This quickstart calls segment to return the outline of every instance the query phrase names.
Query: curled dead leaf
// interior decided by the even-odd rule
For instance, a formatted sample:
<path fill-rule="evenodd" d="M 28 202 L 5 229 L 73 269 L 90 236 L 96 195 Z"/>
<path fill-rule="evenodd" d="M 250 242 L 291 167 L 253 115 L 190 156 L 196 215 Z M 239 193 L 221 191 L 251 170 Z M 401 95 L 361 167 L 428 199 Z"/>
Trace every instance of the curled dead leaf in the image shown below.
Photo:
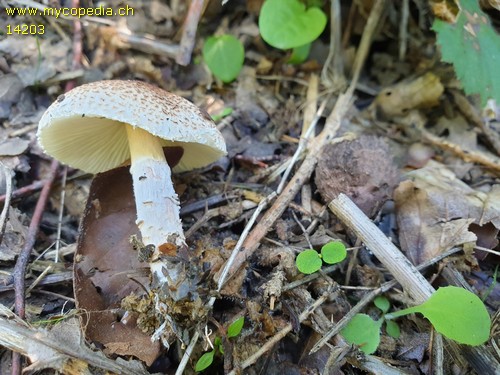
<path fill-rule="evenodd" d="M 131 235 L 138 235 L 131 177 L 126 166 L 96 176 L 91 184 L 89 196 L 82 221 L 74 267 L 74 287 L 77 307 L 83 311 L 82 323 L 87 339 L 98 342 L 104 345 L 108 354 L 133 355 L 150 365 L 159 354 L 160 346 L 158 342 L 152 342 L 150 335 L 142 331 L 137 325 L 121 319 L 125 313 L 121 308 L 121 302 L 128 295 L 143 295 L 144 291 L 140 284 L 148 285 L 148 278 L 140 273 L 141 268 L 145 268 L 148 264 L 141 264 L 138 259 L 138 252 L 134 250 L 130 240 Z"/>

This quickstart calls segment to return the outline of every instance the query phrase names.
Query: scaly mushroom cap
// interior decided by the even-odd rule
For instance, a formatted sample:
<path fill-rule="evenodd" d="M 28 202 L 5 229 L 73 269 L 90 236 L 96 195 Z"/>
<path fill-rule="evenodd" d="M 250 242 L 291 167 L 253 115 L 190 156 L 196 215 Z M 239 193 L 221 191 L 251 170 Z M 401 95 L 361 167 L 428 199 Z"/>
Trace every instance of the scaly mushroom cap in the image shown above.
<path fill-rule="evenodd" d="M 130 158 L 130 154 L 125 124 L 143 129 L 160 138 L 163 147 L 181 146 L 184 150 L 182 158 L 173 169 L 178 172 L 203 167 L 217 160 L 226 153 L 226 146 L 222 136 L 209 116 L 189 101 L 181 97 L 140 81 L 129 81 L 112 80 L 94 82 L 77 87 L 58 98 L 46 111 L 40 120 L 37 135 L 40 144 L 46 153 L 68 165 L 92 173 L 97 173 L 109 170 L 121 165 Z"/>

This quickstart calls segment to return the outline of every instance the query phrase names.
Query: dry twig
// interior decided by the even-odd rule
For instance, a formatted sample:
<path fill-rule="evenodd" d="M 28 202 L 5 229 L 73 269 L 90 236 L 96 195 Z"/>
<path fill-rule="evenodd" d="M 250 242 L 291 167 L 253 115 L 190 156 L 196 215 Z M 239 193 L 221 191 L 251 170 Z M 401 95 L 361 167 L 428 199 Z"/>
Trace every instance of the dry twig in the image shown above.
<path fill-rule="evenodd" d="M 34 246 L 40 223 L 51 188 L 56 176 L 59 163 L 53 159 L 48 177 L 38 199 L 32 219 L 30 223 L 24 245 L 18 257 L 12 276 L 15 293 L 15 310 L 17 315 L 24 320 L 25 317 L 25 276 L 26 270 L 32 250 Z M 21 375 L 21 359 L 19 353 L 13 351 L 12 362 L 12 375 Z"/>
<path fill-rule="evenodd" d="M 192 0 L 183 26 L 183 31 L 179 49 L 177 53 L 176 60 L 177 63 L 184 66 L 188 65 L 191 59 L 191 55 L 195 44 L 196 38 L 196 33 L 199 21 L 202 13 L 206 5 L 206 0 Z"/>
<path fill-rule="evenodd" d="M 408 30 L 409 8 L 409 0 L 403 0 L 401 3 L 401 16 L 399 28 L 399 60 L 403 61 L 405 60 L 408 42 Z"/>
<path fill-rule="evenodd" d="M 455 102 L 460 112 L 476 126 L 482 131 L 487 140 L 491 145 L 494 149 L 497 155 L 500 156 L 500 135 L 496 132 L 489 128 L 487 124 L 481 117 L 477 111 L 469 101 L 462 93 L 457 90 L 451 90 L 452 95 Z"/>
<path fill-rule="evenodd" d="M 50 171 L 43 187 L 36 205 L 28 231 L 24 245 L 19 255 L 12 275 L 15 289 L 15 311 L 18 316 L 24 319 L 25 317 L 25 274 L 33 246 L 34 246 L 40 223 L 48 197 L 59 167 L 59 163 L 54 160 L 51 165 Z"/>
<path fill-rule="evenodd" d="M 451 142 L 443 139 L 431 133 L 422 127 L 419 127 L 419 131 L 421 132 L 423 140 L 436 146 L 444 150 L 452 153 L 466 162 L 471 162 L 479 164 L 491 169 L 492 172 L 498 175 L 500 174 L 500 158 L 482 152 L 463 149 L 460 145 Z"/>
<path fill-rule="evenodd" d="M 0 167 L 1 171 L 4 175 L 4 178 L 6 185 L 5 201 L 4 206 L 0 215 L 0 244 L 2 243 L 6 225 L 7 219 L 9 213 L 10 203 L 12 195 L 12 174 L 11 170 L 1 163 L 0 162 Z"/>

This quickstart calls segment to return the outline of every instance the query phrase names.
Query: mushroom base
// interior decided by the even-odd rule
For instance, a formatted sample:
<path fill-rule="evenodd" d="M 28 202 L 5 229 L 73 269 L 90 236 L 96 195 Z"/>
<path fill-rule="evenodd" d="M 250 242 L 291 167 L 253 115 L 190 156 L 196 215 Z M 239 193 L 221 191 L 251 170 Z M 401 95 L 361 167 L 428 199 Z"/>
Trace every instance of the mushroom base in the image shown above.
<path fill-rule="evenodd" d="M 166 162 L 149 159 L 142 159 L 135 162 L 130 169 L 132 175 L 137 214 L 136 223 L 140 231 L 144 245 L 154 245 L 154 250 L 150 258 L 150 263 L 162 262 L 163 257 L 176 257 L 178 249 L 185 246 L 185 239 L 179 214 L 180 210 L 178 197 L 172 185 L 170 168 Z M 167 283 L 169 278 L 176 282 L 175 269 L 169 266 L 168 269 L 172 269 L 173 273 L 167 277 L 161 273 L 155 277 Z"/>

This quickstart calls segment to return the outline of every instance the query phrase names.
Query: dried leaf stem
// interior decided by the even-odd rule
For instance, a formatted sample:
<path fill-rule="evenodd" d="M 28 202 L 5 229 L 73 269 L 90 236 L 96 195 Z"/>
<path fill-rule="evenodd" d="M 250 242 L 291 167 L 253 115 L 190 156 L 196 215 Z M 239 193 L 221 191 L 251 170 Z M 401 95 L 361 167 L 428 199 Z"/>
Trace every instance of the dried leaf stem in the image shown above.
<path fill-rule="evenodd" d="M 18 257 L 13 273 L 13 279 L 15 291 L 15 310 L 17 315 L 24 319 L 25 317 L 25 274 L 33 246 L 34 246 L 40 223 L 48 197 L 59 167 L 59 163 L 55 160 L 52 160 L 50 171 L 41 192 L 34 211 L 28 230 L 25 243 Z"/>

